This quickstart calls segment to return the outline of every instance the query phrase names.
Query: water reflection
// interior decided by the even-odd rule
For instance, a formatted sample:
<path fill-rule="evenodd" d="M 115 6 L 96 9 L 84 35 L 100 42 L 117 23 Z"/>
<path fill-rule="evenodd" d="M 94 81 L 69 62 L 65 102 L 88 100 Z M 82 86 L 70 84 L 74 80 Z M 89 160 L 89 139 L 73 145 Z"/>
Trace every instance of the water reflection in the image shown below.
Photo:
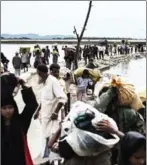
<path fill-rule="evenodd" d="M 146 87 L 146 59 L 144 58 L 142 59 L 127 61 L 120 63 L 116 66 L 112 67 L 110 70 L 105 72 L 106 73 L 116 74 L 124 77 L 130 82 L 134 84 L 136 86 L 137 90 L 145 89 Z"/>

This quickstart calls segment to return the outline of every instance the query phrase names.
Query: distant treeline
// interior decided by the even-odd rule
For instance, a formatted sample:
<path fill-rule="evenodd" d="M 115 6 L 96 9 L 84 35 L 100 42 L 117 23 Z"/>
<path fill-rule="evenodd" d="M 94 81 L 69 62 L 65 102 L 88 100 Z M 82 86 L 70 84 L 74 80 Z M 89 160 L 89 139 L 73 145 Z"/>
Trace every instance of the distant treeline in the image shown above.
<path fill-rule="evenodd" d="M 5 40 L 14 39 L 28 39 L 28 40 L 32 38 L 23 37 L 19 38 L 6 38 L 2 37 L 0 38 L 4 40 L 7 39 Z"/>
<path fill-rule="evenodd" d="M 139 40 L 141 39 L 131 38 L 122 38 L 116 37 L 118 38 L 114 37 L 83 37 L 83 39 L 88 40 Z M 45 38 L 39 38 L 41 39 L 38 38 L 40 40 L 74 40 L 77 38 L 73 37 L 65 37 L 63 38 L 47 38 L 49 39 Z M 7 38 L 1 37 L 1 39 L 6 40 L 12 39 L 15 40 L 15 39 L 18 40 L 16 39 L 22 40 L 20 39 L 25 40 L 23 39 L 30 40 L 37 40 L 37 38 L 30 38 L 25 37 L 17 38 Z"/>

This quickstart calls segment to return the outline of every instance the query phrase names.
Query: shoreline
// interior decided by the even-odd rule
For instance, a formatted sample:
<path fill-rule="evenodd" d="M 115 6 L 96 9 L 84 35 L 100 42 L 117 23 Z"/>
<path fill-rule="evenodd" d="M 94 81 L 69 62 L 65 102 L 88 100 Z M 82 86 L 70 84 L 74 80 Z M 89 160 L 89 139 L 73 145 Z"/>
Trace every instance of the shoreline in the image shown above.
<path fill-rule="evenodd" d="M 76 39 L 72 40 L 57 39 L 53 40 L 33 40 L 29 39 L 31 40 L 26 39 L 28 40 L 24 39 L 1 39 L 1 44 L 55 44 L 55 43 L 60 45 L 61 44 L 69 44 L 74 45 L 72 44 L 77 44 L 77 40 Z M 87 40 L 83 39 L 81 42 L 81 44 L 99 44 L 105 40 Z M 128 40 L 129 43 L 133 45 L 140 44 L 146 45 L 146 40 Z M 113 44 L 115 43 L 120 44 L 122 40 L 107 40 L 108 42 L 108 44 Z"/>
<path fill-rule="evenodd" d="M 105 59 L 103 60 L 98 60 L 96 63 L 100 66 L 96 69 L 100 70 L 100 72 L 103 72 L 108 70 L 113 67 L 117 66 L 118 64 L 127 60 L 131 60 L 135 59 L 138 60 L 136 59 L 146 58 L 146 54 L 130 54 L 126 55 L 121 55 L 111 56 L 113 57 L 109 56 L 105 56 Z M 81 67 L 80 64 L 79 67 Z"/>

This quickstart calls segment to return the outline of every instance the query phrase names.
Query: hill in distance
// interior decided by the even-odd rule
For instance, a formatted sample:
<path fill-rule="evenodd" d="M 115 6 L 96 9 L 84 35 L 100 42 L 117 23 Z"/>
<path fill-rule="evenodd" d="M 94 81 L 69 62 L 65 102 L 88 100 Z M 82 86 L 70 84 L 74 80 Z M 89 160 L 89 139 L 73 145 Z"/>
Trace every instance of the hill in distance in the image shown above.
<path fill-rule="evenodd" d="M 42 36 L 37 34 L 31 33 L 27 33 L 29 34 L 1 34 L 1 39 L 26 39 L 30 40 L 28 39 L 33 40 L 46 40 L 61 39 L 76 39 L 76 36 L 74 35 L 46 35 Z M 124 40 L 128 39 L 127 40 L 137 39 L 137 40 L 140 38 L 132 38 L 116 37 L 83 37 L 83 39 L 95 39 L 93 40 L 104 39 L 102 40 L 108 39 L 113 40 L 113 39 L 117 40 L 115 39 L 121 40 L 126 39 Z"/>
<path fill-rule="evenodd" d="M 60 39 L 64 38 L 62 39 L 67 38 L 72 38 L 75 36 L 67 35 L 49 35 L 41 36 L 37 34 L 30 33 L 28 34 L 1 34 L 1 39 L 11 39 L 9 38 L 13 39 L 11 38 L 20 39 L 20 38 L 24 39 L 22 38 L 27 39 L 35 39 L 44 40 L 48 40 L 58 38 L 62 38 Z"/>

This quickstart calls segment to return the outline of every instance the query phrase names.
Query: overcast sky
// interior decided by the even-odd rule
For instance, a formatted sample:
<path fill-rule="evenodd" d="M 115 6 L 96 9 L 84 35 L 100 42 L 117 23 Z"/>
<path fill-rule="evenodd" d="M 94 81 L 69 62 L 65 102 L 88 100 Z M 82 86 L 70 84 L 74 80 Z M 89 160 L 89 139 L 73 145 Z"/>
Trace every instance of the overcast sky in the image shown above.
<path fill-rule="evenodd" d="M 19 1 L 1 1 L 1 33 L 18 34 L 31 33 L 35 33 L 41 35 L 59 34 L 64 35 L 73 35 L 73 26 L 75 25 L 79 33 L 80 32 L 84 22 L 86 16 L 89 3 L 88 1 Z M 125 37 L 146 38 L 146 2 L 144 1 L 97 1 L 93 1 L 93 5 L 86 30 L 84 36 L 107 37 Z"/>

